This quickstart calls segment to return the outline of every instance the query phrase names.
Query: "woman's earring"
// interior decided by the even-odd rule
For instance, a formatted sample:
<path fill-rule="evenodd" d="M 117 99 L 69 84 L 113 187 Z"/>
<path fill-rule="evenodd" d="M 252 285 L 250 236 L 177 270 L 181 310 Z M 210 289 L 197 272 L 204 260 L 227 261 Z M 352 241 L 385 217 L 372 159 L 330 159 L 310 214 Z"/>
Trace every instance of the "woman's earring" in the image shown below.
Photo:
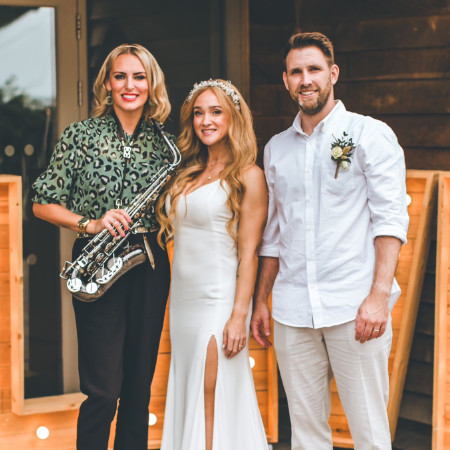
<path fill-rule="evenodd" d="M 112 94 L 111 90 L 107 90 L 106 101 L 106 105 L 108 105 L 109 106 L 113 104 L 113 101 Z"/>

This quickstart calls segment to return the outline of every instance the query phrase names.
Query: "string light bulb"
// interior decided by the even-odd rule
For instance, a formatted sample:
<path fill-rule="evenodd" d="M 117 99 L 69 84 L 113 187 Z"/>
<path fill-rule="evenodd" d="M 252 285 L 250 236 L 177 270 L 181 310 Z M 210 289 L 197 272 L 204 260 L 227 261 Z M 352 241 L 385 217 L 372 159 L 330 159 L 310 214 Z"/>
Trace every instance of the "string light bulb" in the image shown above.
<path fill-rule="evenodd" d="M 36 429 L 36 435 L 39 439 L 44 440 L 48 438 L 50 433 L 48 428 L 44 426 L 41 426 Z"/>
<path fill-rule="evenodd" d="M 149 413 L 149 418 L 148 425 L 151 426 L 155 425 L 157 422 L 157 416 L 155 414 L 151 413 Z"/>
<path fill-rule="evenodd" d="M 411 196 L 408 194 L 406 194 L 406 203 L 408 207 L 411 204 L 412 200 Z"/>

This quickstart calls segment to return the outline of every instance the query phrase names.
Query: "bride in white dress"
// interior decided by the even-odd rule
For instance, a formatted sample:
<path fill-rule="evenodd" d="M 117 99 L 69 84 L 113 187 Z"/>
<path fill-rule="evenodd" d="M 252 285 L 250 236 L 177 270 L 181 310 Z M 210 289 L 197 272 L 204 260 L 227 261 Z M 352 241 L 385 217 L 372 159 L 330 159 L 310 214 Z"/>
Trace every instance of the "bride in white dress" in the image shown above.
<path fill-rule="evenodd" d="M 222 80 L 210 80 L 195 85 L 181 108 L 181 133 L 177 143 L 183 155 L 183 166 L 159 203 L 159 213 L 162 226 L 160 236 L 175 240 L 170 301 L 170 332 L 172 352 L 161 450 L 268 450 L 267 441 L 257 402 L 248 353 L 249 312 L 257 268 L 256 251 L 260 241 L 267 215 L 267 194 L 264 174 L 255 164 L 257 149 L 250 111 L 237 89 L 230 83 Z"/>

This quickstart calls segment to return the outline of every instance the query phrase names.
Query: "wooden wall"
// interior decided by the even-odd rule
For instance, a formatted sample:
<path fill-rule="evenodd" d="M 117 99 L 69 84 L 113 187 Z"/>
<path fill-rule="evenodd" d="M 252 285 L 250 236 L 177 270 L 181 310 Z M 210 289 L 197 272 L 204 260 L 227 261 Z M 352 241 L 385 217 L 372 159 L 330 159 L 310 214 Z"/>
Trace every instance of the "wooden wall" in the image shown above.
<path fill-rule="evenodd" d="M 383 120 L 393 128 L 405 150 L 407 167 L 411 169 L 450 170 L 450 58 L 450 0 L 349 0 L 345 1 L 327 0 L 287 0 L 280 3 L 275 0 L 250 0 L 251 103 L 255 114 L 256 129 L 262 145 L 273 135 L 289 126 L 297 110 L 281 82 L 281 53 L 287 39 L 294 31 L 320 31 L 332 39 L 336 52 L 336 61 L 341 70 L 335 97 L 342 99 L 347 109 Z"/>

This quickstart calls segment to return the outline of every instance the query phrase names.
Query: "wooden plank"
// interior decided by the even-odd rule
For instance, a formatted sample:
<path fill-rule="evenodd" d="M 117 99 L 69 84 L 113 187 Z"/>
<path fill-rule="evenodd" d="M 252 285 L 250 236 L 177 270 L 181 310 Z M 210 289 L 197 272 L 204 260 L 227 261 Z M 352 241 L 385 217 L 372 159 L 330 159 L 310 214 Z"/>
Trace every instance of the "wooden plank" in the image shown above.
<path fill-rule="evenodd" d="M 435 333 L 434 328 L 435 330 L 435 305 L 424 302 L 420 302 L 419 311 L 416 328 L 416 332 L 422 333 L 426 335 L 433 336 Z"/>
<path fill-rule="evenodd" d="M 446 171 L 450 170 L 450 147 L 444 148 L 434 148 L 412 147 L 404 147 L 405 153 L 406 166 L 410 169 L 437 170 L 444 170 Z"/>
<path fill-rule="evenodd" d="M 7 224 L 4 224 L 0 225 L 0 248 L 3 249 L 7 249 L 9 246 L 9 229 Z"/>
<path fill-rule="evenodd" d="M 422 49 L 407 49 L 403 48 L 390 50 L 374 51 L 368 52 L 364 50 L 344 53 L 336 51 L 335 60 L 340 69 L 339 82 L 347 81 L 392 80 L 430 79 L 448 78 L 450 75 L 450 59 L 446 48 L 428 48 Z M 265 51 L 251 55 L 252 84 L 277 84 L 282 82 L 282 75 L 283 67 L 281 46 L 277 49 L 268 49 L 260 44 L 254 44 Z"/>
<path fill-rule="evenodd" d="M 7 273 L 9 273 L 10 263 L 10 253 L 8 248 L 1 248 L 0 251 L 0 272 Z"/>
<path fill-rule="evenodd" d="M 426 395 L 432 398 L 433 392 L 433 363 L 426 363 L 410 360 L 406 377 L 405 384 L 405 391 Z M 431 418 L 431 412 L 430 415 Z"/>
<path fill-rule="evenodd" d="M 0 343 L 8 343 L 9 345 L 11 338 L 11 334 L 10 319 L 9 317 L 5 318 L 0 318 Z M 1 388 L 1 384 L 0 382 L 0 386 Z"/>
<path fill-rule="evenodd" d="M 299 17 L 303 19 L 301 25 L 303 26 L 305 22 L 317 24 L 325 24 L 330 22 L 338 24 L 345 22 L 354 23 L 355 21 L 367 19 L 385 19 L 401 17 L 417 17 L 426 16 L 430 14 L 446 14 L 450 13 L 450 6 L 447 0 L 414 0 L 408 1 L 407 6 L 402 1 L 396 2 L 389 0 L 346 0 L 344 8 L 341 2 L 334 2 L 327 0 L 316 0 L 312 2 L 301 2 L 301 6 L 299 12 Z"/>
<path fill-rule="evenodd" d="M 450 366 L 448 361 L 449 347 L 447 340 L 447 335 L 450 329 L 450 318 L 447 311 L 450 303 L 450 296 L 448 290 L 450 279 L 449 273 L 450 265 L 450 174 L 441 172 L 439 180 L 438 223 L 436 269 L 436 294 L 435 311 L 434 382 L 433 407 L 433 450 L 442 450 L 446 448 L 445 442 L 450 439 L 449 423 L 446 419 L 445 411 L 448 405 L 444 394 L 446 390 L 447 376 Z"/>
<path fill-rule="evenodd" d="M 393 81 L 349 82 L 338 82 L 335 88 L 336 98 L 342 99 L 348 110 L 370 115 L 383 114 L 421 114 L 425 111 L 429 114 L 448 114 L 450 110 L 448 99 L 450 95 L 450 82 L 446 80 L 427 80 Z"/>
<path fill-rule="evenodd" d="M 256 61 L 261 61 L 268 56 L 267 63 L 272 66 L 276 64 L 282 69 L 283 49 L 291 35 L 295 32 L 295 28 L 291 25 L 281 24 L 283 25 L 273 25 L 275 24 L 261 25 L 251 23 L 250 31 L 251 55 L 251 62 Z M 254 75 L 252 72 L 252 80 Z"/>
<path fill-rule="evenodd" d="M 32 416 L 37 414 L 46 413 L 51 413 L 57 411 L 63 412 L 65 411 L 78 410 L 82 402 L 85 400 L 86 396 L 81 393 L 75 393 L 71 394 L 67 394 L 55 396 L 42 397 L 24 400 L 21 412 L 22 416 L 28 415 Z"/>
<path fill-rule="evenodd" d="M 284 0 L 281 2 L 278 0 L 259 0 L 257 1 L 250 2 L 250 16 L 252 25 L 257 24 L 267 24 L 280 26 L 290 22 L 294 26 L 295 17 L 294 19 L 295 3 L 300 3 L 293 0 Z"/>
<path fill-rule="evenodd" d="M 8 211 L 9 221 L 10 261 L 10 315 L 11 337 L 11 350 L 10 354 L 11 362 L 11 399 L 13 412 L 18 413 L 24 411 L 24 360 L 23 337 L 23 264 L 22 227 L 22 185 L 20 177 L 16 177 L 15 181 L 9 185 Z"/>
<path fill-rule="evenodd" d="M 450 156 L 450 130 L 448 126 L 450 119 L 450 115 L 445 114 L 443 115 L 422 114 L 416 116 L 406 115 L 402 116 L 388 115 L 375 115 L 374 117 L 386 123 L 393 129 L 400 143 L 404 147 L 420 147 L 424 153 L 422 156 L 422 161 L 428 157 L 428 148 L 443 148 L 448 150 L 447 156 Z"/>
<path fill-rule="evenodd" d="M 435 204 L 437 184 L 437 173 L 423 171 L 422 177 L 426 178 L 427 182 L 424 193 L 423 210 L 417 234 L 414 254 L 410 268 L 410 275 L 406 295 L 404 309 L 400 326 L 399 339 L 395 354 L 392 375 L 390 379 L 390 395 L 388 409 L 389 420 L 392 439 L 394 439 L 408 363 L 413 337 L 420 298 L 421 291 L 430 243 L 430 229 L 432 221 L 431 218 L 434 210 Z M 408 178 L 421 175 L 418 171 L 412 172 L 408 171 L 407 176 Z M 400 261 L 402 256 L 400 253 Z"/>
<path fill-rule="evenodd" d="M 177 7 L 177 15 L 186 18 L 190 15 L 204 17 L 205 9 L 207 10 L 209 6 L 207 0 L 192 2 L 192 4 L 184 2 L 171 2 L 173 1 L 153 3 L 139 2 L 139 13 L 131 9 L 124 13 L 123 4 L 117 1 L 103 0 L 96 0 L 92 5 L 89 16 L 89 21 L 96 20 L 116 19 L 120 18 L 124 20 L 127 16 L 129 19 L 140 16 L 152 16 L 155 20 L 163 21 L 168 17 L 177 16 L 173 14 L 173 8 Z"/>
<path fill-rule="evenodd" d="M 410 364 L 415 361 L 423 363 L 433 364 L 434 360 L 434 336 L 429 336 L 422 334 L 416 333 L 415 335 L 411 352 Z M 422 291 L 425 291 L 425 287 L 423 287 Z"/>
<path fill-rule="evenodd" d="M 366 49 L 359 51 L 344 53 L 337 51 L 335 56 L 335 60 L 340 69 L 339 81 L 386 80 L 433 79 L 448 78 L 450 74 L 450 59 L 448 54 L 448 50 L 444 47 L 430 48 L 431 47 L 409 49 L 402 46 L 392 50 L 383 50 L 367 51 Z M 339 50 L 340 46 L 335 48 Z"/>
<path fill-rule="evenodd" d="M 315 31 L 319 29 L 332 40 L 337 51 L 344 52 L 365 51 L 387 49 L 396 49 L 444 47 L 450 44 L 450 38 L 448 31 L 450 24 L 450 14 L 440 15 L 433 15 L 428 13 L 415 17 L 404 17 L 403 14 L 398 17 L 390 19 L 371 19 L 365 20 L 360 18 L 355 22 L 350 22 L 348 19 L 338 23 L 335 18 L 321 27 L 309 18 L 302 31 Z"/>
<path fill-rule="evenodd" d="M 0 413 L 10 413 L 11 409 L 11 405 L 12 399 L 11 390 L 10 388 L 6 388 L 4 389 L 0 389 Z"/>
<path fill-rule="evenodd" d="M 393 447 L 396 450 L 431 450 L 431 440 L 428 426 L 421 426 L 417 423 L 402 420 L 401 425 L 399 420 L 399 427 Z"/>
<path fill-rule="evenodd" d="M 127 24 L 120 24 L 121 29 L 126 33 L 131 42 L 142 42 L 143 38 L 153 41 L 156 46 L 163 42 L 178 38 L 180 44 L 183 44 L 181 37 L 188 40 L 195 39 L 203 39 L 203 42 L 199 41 L 197 42 L 200 48 L 204 45 L 208 38 L 207 30 L 203 27 L 193 27 L 192 23 L 196 21 L 201 21 L 202 15 L 198 15 L 191 13 L 186 16 L 172 14 L 169 19 L 166 15 L 147 14 L 143 11 L 134 16 L 132 21 Z M 92 32 L 89 41 L 90 48 L 97 46 L 101 48 L 104 44 L 104 40 L 107 35 L 108 31 L 113 25 L 102 20 L 101 22 L 91 22 Z M 200 52 L 198 56 L 202 56 L 205 60 L 209 60 L 209 54 Z M 177 57 L 184 59 L 181 49 L 177 49 Z M 202 18 L 208 19 L 208 12 L 204 10 Z M 154 48 L 153 44 L 147 47 L 153 54 Z M 167 26 L 170 19 L 171 26 Z M 173 53 L 173 46 L 170 53 Z M 158 56 L 158 63 L 160 59 Z"/>
<path fill-rule="evenodd" d="M 272 345 L 267 351 L 267 397 L 268 401 L 267 422 L 266 430 L 268 442 L 271 443 L 278 442 L 279 438 L 279 401 L 278 378 L 278 373 L 276 357 L 274 346 Z M 269 307 L 271 307 L 272 301 L 271 296 L 268 300 Z M 273 330 L 273 318 L 271 322 Z"/>
<path fill-rule="evenodd" d="M 422 395 L 410 392 L 405 392 L 404 394 L 400 412 L 399 415 L 401 418 L 424 424 L 431 425 L 432 409 L 433 399 L 429 396 Z"/>
<path fill-rule="evenodd" d="M 50 428 L 50 430 L 62 429 L 68 427 L 69 423 L 73 428 L 75 426 L 78 413 L 77 411 L 63 411 L 65 412 L 44 413 L 40 414 L 19 416 L 14 414 L 0 414 L 0 442 L 3 442 L 6 436 L 16 437 L 22 434 L 28 433 L 30 432 L 34 434 L 37 427 L 42 425 Z"/>
<path fill-rule="evenodd" d="M 393 114 L 402 114 L 406 115 L 421 114 L 425 111 L 429 114 L 450 114 L 450 107 L 447 100 L 450 95 L 450 83 L 446 80 L 379 81 L 363 82 L 338 82 L 335 88 L 335 97 L 341 99 L 348 110 L 371 116 Z M 298 109 L 286 91 L 285 87 L 281 83 L 277 85 L 265 84 L 251 86 L 251 92 L 252 107 L 256 117 L 266 115 L 269 110 L 271 117 L 290 116 L 290 125 Z"/>

